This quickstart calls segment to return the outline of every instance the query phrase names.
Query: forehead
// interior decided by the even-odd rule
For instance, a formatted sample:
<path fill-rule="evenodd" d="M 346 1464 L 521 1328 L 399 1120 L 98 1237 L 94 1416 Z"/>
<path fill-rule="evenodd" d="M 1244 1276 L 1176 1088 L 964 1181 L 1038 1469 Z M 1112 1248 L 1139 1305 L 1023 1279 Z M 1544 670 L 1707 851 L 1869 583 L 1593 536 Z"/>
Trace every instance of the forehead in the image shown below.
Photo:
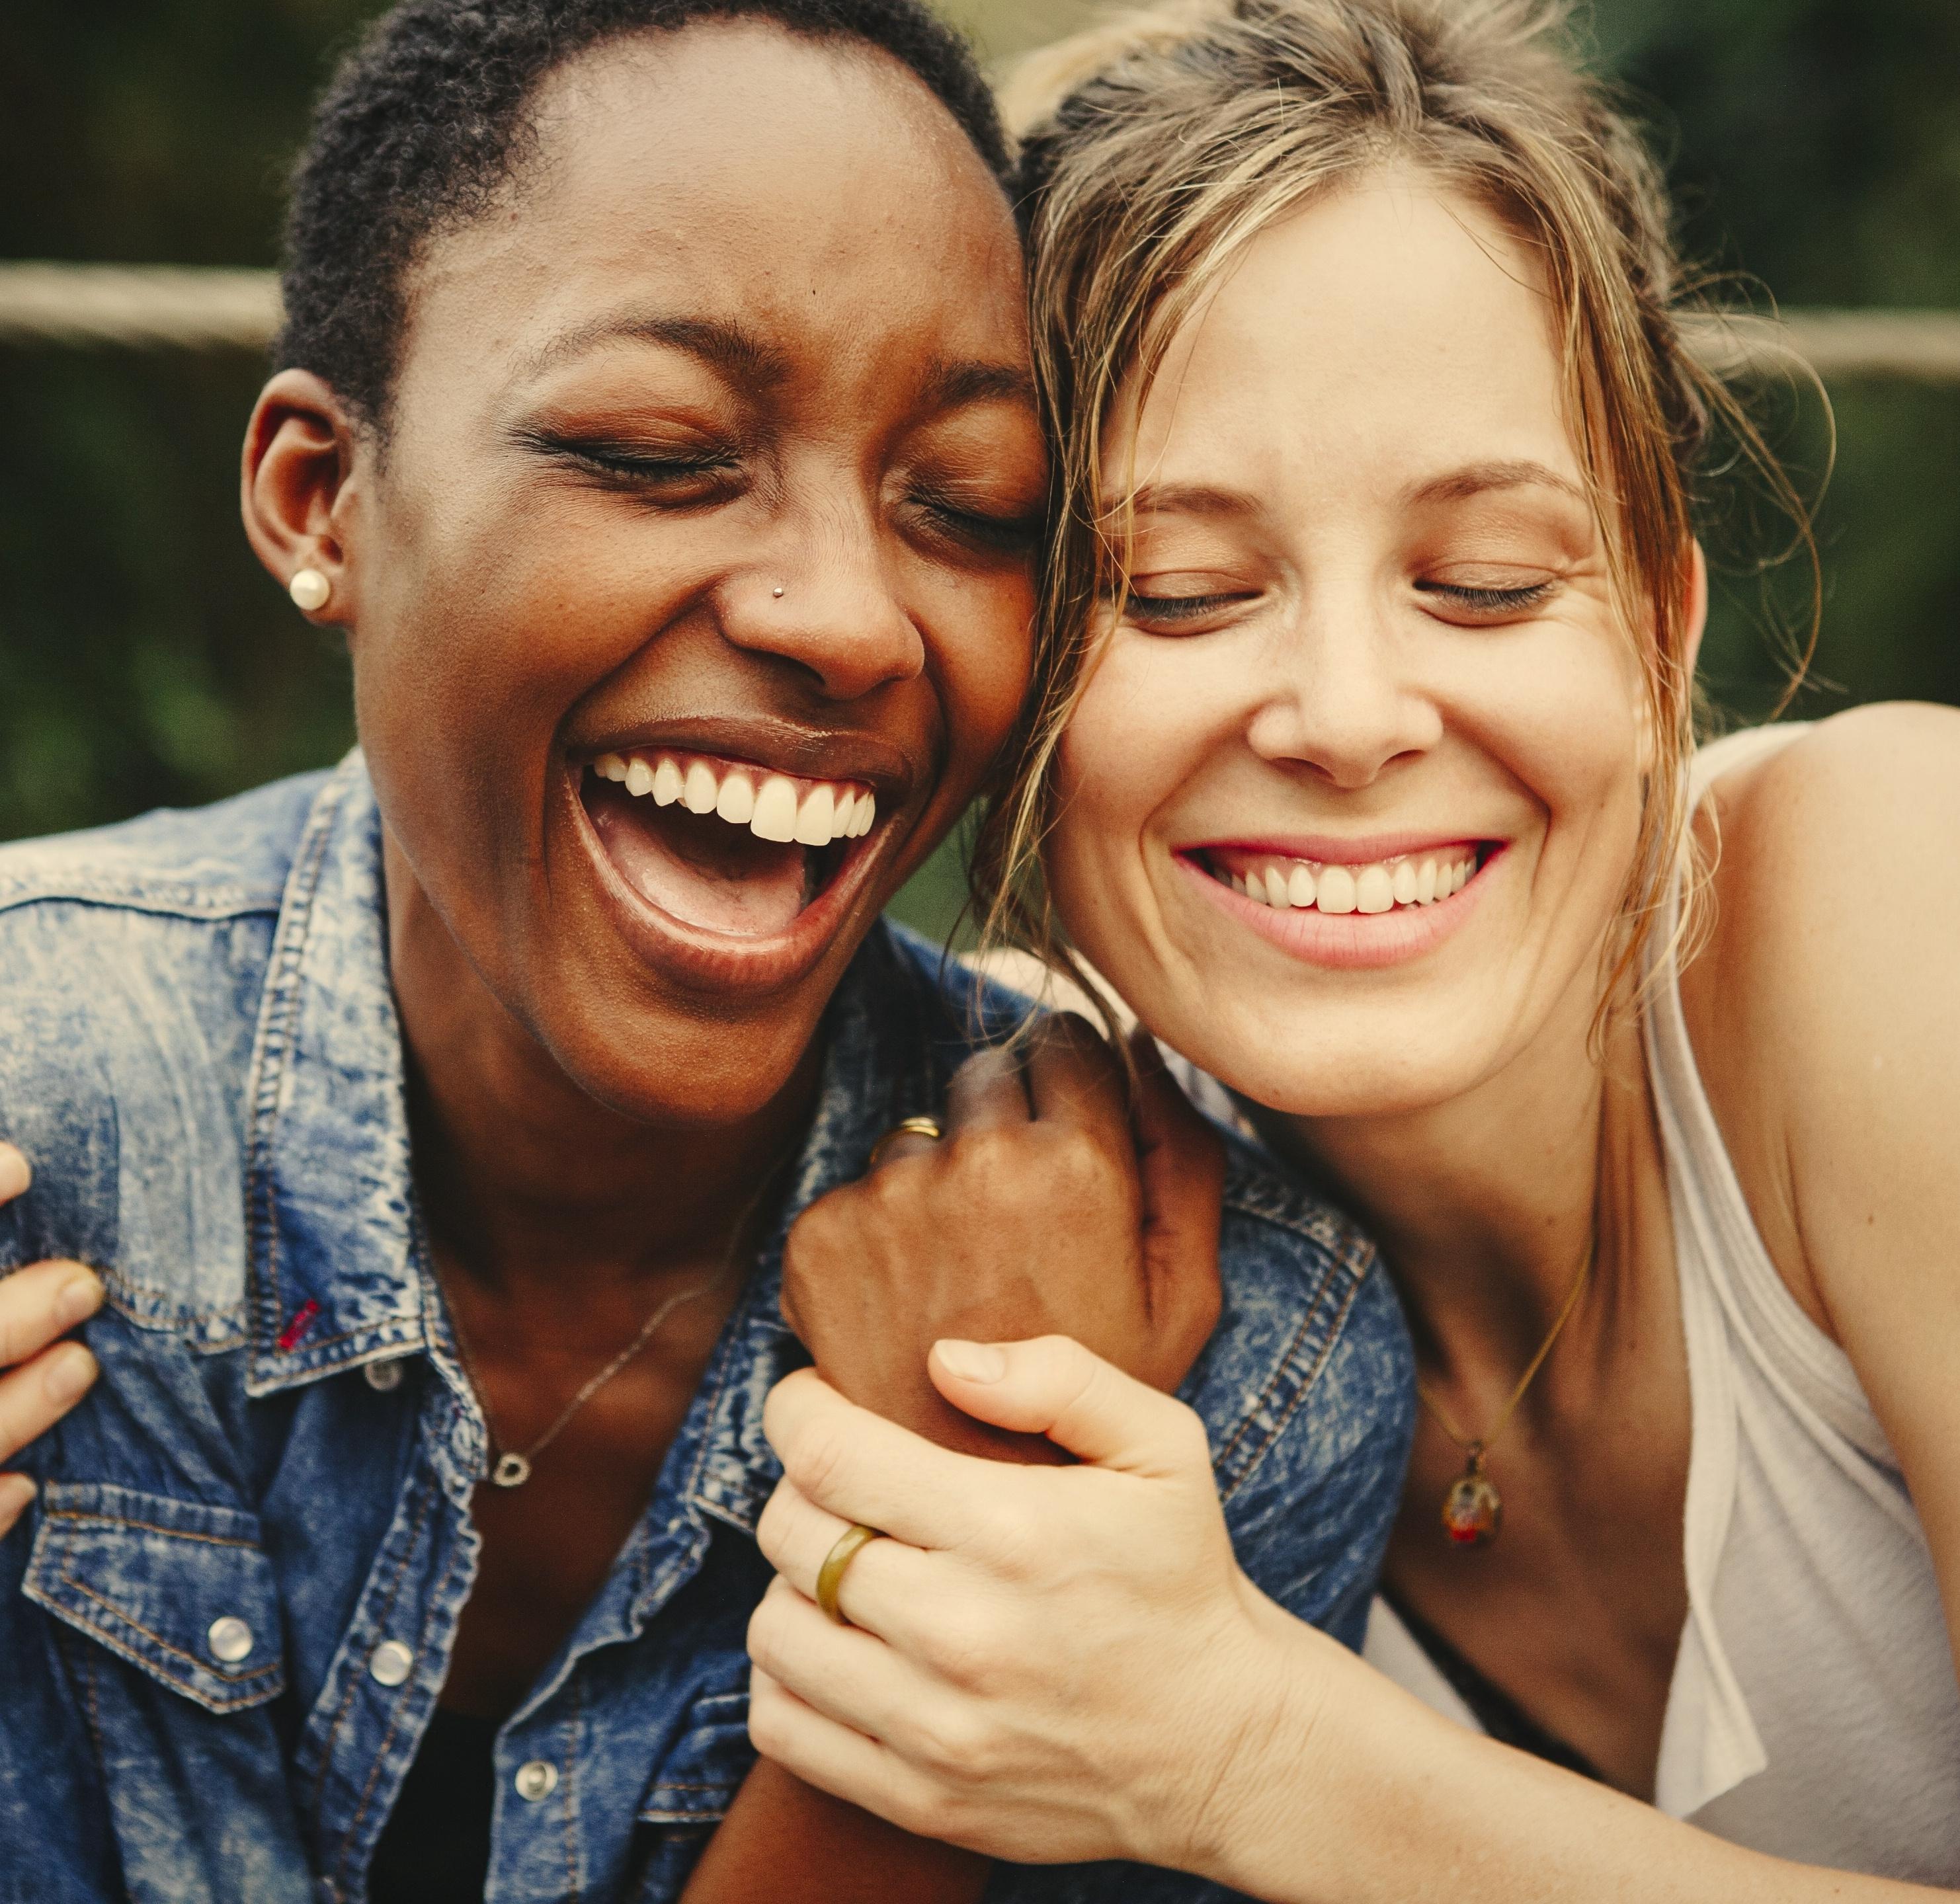
<path fill-rule="evenodd" d="M 1173 341 L 1140 424 L 1138 448 L 1145 459 L 1225 450 L 1243 466 L 1250 456 L 1270 478 L 1312 472 L 1345 484 L 1373 470 L 1402 481 L 1412 464 L 1443 466 L 1478 459 L 1536 459 L 1578 478 L 1577 456 L 1567 424 L 1555 317 L 1539 263 L 1508 228 L 1478 205 L 1413 173 L 1380 172 L 1316 199 L 1263 231 Z"/>
<path fill-rule="evenodd" d="M 713 22 L 608 42 L 549 75 L 533 106 L 536 137 L 497 204 L 433 241 L 414 279 L 403 383 L 425 370 L 433 342 L 454 361 L 481 365 L 532 357 L 565 338 L 646 305 L 730 321 L 838 370 L 975 356 L 1017 359 L 1026 350 L 1020 246 L 1004 196 L 955 121 L 913 74 L 875 48 L 806 40 L 760 22 Z"/>

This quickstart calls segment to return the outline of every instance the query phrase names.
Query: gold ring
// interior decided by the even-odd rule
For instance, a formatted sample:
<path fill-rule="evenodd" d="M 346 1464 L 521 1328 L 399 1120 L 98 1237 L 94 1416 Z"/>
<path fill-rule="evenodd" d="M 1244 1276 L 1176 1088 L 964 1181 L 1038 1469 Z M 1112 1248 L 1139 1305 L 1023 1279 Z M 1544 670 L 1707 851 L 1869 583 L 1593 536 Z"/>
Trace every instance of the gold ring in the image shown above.
<path fill-rule="evenodd" d="M 838 1594 L 845 1574 L 862 1549 L 875 1540 L 885 1537 L 881 1531 L 862 1524 L 854 1524 L 846 1529 L 833 1545 L 819 1569 L 816 1583 L 816 1598 L 819 1608 L 832 1621 L 842 1626 L 851 1624 L 839 1609 Z"/>
<path fill-rule="evenodd" d="M 937 1120 L 930 1116 L 918 1115 L 905 1117 L 880 1137 L 871 1149 L 867 1169 L 876 1170 L 889 1146 L 901 1137 L 915 1135 L 935 1142 L 943 1140 L 946 1133 Z"/>

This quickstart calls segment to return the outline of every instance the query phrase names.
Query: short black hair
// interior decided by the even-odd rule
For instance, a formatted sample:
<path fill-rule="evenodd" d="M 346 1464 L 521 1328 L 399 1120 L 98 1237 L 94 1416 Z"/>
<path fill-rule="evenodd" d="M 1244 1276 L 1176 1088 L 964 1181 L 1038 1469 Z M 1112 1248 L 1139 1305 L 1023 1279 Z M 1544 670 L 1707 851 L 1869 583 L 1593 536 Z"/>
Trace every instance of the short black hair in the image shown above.
<path fill-rule="evenodd" d="M 943 103 L 1005 189 L 1010 159 L 991 93 L 968 44 L 920 0 L 405 0 L 380 18 L 343 62 L 323 97 L 293 176 L 282 277 L 285 320 L 274 353 L 279 366 L 307 367 L 329 383 L 361 423 L 383 433 L 406 313 L 406 278 L 432 234 L 484 210 L 520 164 L 528 126 L 525 110 L 543 79 L 570 59 L 613 38 L 713 20 L 758 19 L 813 41 L 854 41 L 887 52 L 908 66 Z"/>

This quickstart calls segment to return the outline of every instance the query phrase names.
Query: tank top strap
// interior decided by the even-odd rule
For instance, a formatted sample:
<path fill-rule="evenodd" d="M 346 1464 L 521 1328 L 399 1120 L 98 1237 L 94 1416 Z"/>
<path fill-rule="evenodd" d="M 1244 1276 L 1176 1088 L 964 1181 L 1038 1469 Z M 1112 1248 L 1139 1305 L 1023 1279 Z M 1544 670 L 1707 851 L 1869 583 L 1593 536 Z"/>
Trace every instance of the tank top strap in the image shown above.
<path fill-rule="evenodd" d="M 1761 1240 L 1704 1089 L 1685 1022 L 1675 942 L 1682 890 L 1678 881 L 1655 936 L 1644 1017 L 1650 1073 L 1676 1209 L 1677 1244 L 1685 1305 L 1694 1309 L 1698 1295 L 1713 1300 L 1767 1378 L 1783 1386 L 1865 1455 L 1892 1467 L 1897 1464 L 1847 1356 L 1806 1315 L 1790 1293 Z M 1688 769 L 1691 797 L 1698 805 L 1721 775 L 1773 755 L 1806 730 L 1802 723 L 1746 729 L 1698 750 Z"/>

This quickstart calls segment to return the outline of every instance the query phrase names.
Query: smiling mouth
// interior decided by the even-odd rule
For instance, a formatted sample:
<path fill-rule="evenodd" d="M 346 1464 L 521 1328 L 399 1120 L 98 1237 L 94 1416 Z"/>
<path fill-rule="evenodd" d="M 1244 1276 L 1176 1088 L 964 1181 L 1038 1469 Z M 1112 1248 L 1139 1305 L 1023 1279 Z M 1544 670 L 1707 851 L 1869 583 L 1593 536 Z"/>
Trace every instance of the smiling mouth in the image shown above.
<path fill-rule="evenodd" d="M 1313 911 L 1331 915 L 1376 915 L 1425 907 L 1449 899 L 1468 884 L 1495 849 L 1492 844 L 1463 843 L 1360 864 L 1309 860 L 1262 852 L 1214 847 L 1191 857 L 1208 876 L 1255 903 L 1281 911 Z"/>
<path fill-rule="evenodd" d="M 877 818 L 876 794 L 858 780 L 813 780 L 716 756 L 663 750 L 601 754 L 580 775 L 579 794 L 603 851 L 622 879 L 646 903 L 688 927 L 733 936 L 770 939 L 788 933 L 802 913 L 831 886 Z"/>

